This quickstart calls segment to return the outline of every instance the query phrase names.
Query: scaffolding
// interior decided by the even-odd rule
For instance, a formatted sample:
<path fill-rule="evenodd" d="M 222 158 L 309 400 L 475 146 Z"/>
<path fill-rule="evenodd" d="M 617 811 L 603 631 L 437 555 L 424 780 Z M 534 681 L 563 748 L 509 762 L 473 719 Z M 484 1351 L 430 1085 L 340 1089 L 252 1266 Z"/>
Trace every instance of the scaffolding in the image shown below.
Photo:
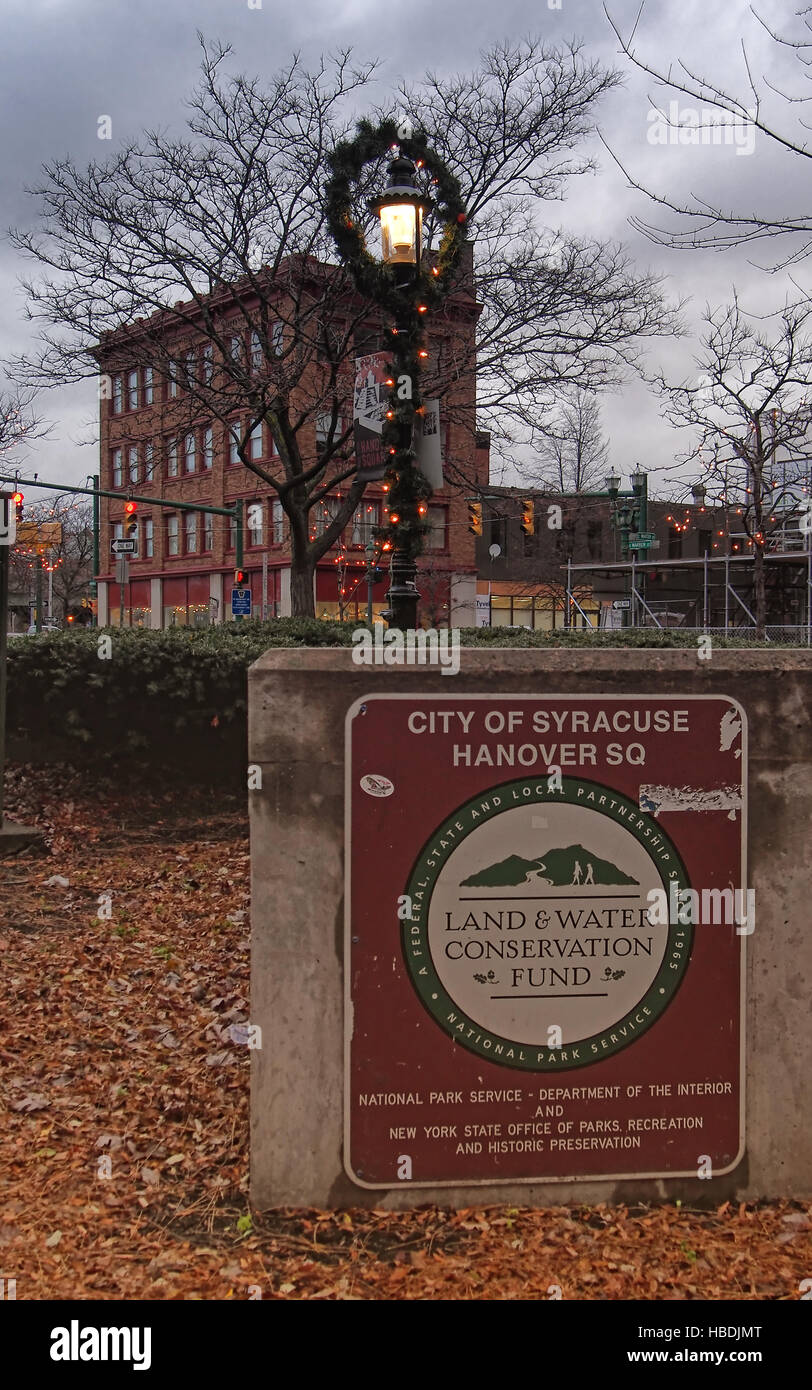
<path fill-rule="evenodd" d="M 596 627 L 576 596 L 575 576 L 582 577 L 581 596 L 584 576 L 592 575 L 592 598 L 600 602 L 599 627 L 678 628 L 684 631 L 724 634 L 756 631 L 753 607 L 753 554 L 713 557 L 707 554 L 698 558 L 640 561 L 634 554 L 629 561 L 574 563 L 569 559 L 566 566 L 566 626 L 572 626 L 572 609 L 578 612 L 587 628 Z M 812 646 L 812 537 L 805 536 L 805 549 L 794 547 L 765 552 L 764 559 L 768 603 L 767 640 Z M 668 576 L 674 592 L 653 599 L 649 584 L 652 573 Z M 679 576 L 685 578 L 684 593 L 680 593 Z M 594 581 L 596 575 L 605 575 L 604 583 Z M 779 608 L 781 621 L 773 621 Z M 623 588 L 613 587 L 613 580 Z"/>

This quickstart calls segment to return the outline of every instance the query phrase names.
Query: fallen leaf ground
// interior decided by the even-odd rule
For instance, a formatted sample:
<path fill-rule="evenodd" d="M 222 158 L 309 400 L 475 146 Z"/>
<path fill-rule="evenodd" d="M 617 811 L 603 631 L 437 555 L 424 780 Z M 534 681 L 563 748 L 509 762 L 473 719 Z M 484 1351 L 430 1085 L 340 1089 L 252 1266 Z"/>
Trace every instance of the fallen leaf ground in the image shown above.
<path fill-rule="evenodd" d="M 179 787 L 164 795 L 88 783 L 72 770 L 14 768 L 8 781 L 7 810 L 17 819 L 33 820 L 46 830 L 48 854 L 0 860 L 0 1114 L 0 1277 L 17 1278 L 17 1299 L 505 1299 L 589 1299 L 798 1299 L 800 1282 L 812 1273 L 810 1208 L 787 1202 L 696 1211 L 674 1207 L 581 1206 L 537 1211 L 500 1206 L 450 1212 L 428 1206 L 397 1214 L 374 1210 L 250 1212 L 247 1194 L 249 958 L 248 840 L 244 806 L 224 794 Z"/>

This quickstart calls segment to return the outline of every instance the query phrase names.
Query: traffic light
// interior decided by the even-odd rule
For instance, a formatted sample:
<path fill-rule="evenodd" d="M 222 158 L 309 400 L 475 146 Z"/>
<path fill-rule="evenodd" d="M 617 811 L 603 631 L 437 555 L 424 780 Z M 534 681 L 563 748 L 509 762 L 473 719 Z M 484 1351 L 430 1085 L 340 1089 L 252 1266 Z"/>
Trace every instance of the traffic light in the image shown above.
<path fill-rule="evenodd" d="M 535 530 L 534 505 L 532 501 L 523 501 L 522 506 L 521 528 L 525 535 L 532 536 Z"/>
<path fill-rule="evenodd" d="M 468 528 L 471 533 L 477 536 L 482 536 L 483 532 L 482 523 L 482 503 L 469 503 L 469 519 Z"/>
<path fill-rule="evenodd" d="M 18 524 L 22 522 L 23 518 L 23 509 L 24 495 L 19 491 L 15 491 L 12 496 L 12 501 L 14 502 L 16 509 L 16 520 Z"/>
<path fill-rule="evenodd" d="M 127 536 L 131 536 L 135 534 L 137 530 L 137 520 L 136 516 L 137 508 L 137 503 L 129 499 L 125 504 L 125 523 L 124 528 Z"/>
<path fill-rule="evenodd" d="M 245 574 L 244 570 L 237 568 L 234 573 L 234 582 L 237 587 L 242 587 L 245 582 Z"/>

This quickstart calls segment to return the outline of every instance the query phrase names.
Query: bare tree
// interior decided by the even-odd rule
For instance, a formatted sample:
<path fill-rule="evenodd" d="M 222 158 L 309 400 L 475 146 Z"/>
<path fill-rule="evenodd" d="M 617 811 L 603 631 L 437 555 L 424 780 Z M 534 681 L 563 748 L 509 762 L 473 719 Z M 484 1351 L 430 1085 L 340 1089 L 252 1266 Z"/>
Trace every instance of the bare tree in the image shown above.
<path fill-rule="evenodd" d="M 20 591 L 29 591 L 37 562 L 37 545 L 35 537 L 40 527 L 56 523 L 60 525 L 60 540 L 42 548 L 42 562 L 46 571 L 51 571 L 56 613 L 49 612 L 50 619 L 57 615 L 64 623 L 71 608 L 76 608 L 89 592 L 89 582 L 93 575 L 93 523 L 92 504 L 85 499 L 69 494 L 61 494 L 48 501 L 26 503 L 24 539 L 19 538 L 11 554 L 11 565 Z"/>
<path fill-rule="evenodd" d="M 604 484 L 608 460 L 608 446 L 603 433 L 600 406 L 597 396 L 577 387 L 558 409 L 548 425 L 548 433 L 538 442 L 536 458 L 521 471 L 531 485 L 559 494 L 592 490 Z"/>
<path fill-rule="evenodd" d="M 144 364 L 179 382 L 178 395 L 166 403 L 162 427 L 174 430 L 216 420 L 229 432 L 240 415 L 235 448 L 241 463 L 278 496 L 290 524 L 293 612 L 312 615 L 314 567 L 338 538 L 363 496 L 367 480 L 356 471 L 352 445 L 352 360 L 381 326 L 376 307 L 359 299 L 343 269 L 330 264 L 323 195 L 329 152 L 349 132 L 348 105 L 359 99 L 377 71 L 373 62 L 353 66 L 349 51 L 307 69 L 297 56 L 269 81 L 223 75 L 230 49 L 203 42 L 202 80 L 191 100 L 186 139 L 151 132 L 107 161 L 80 171 L 70 159 L 49 164 L 37 195 L 43 213 L 41 230 L 13 232 L 13 245 L 35 261 L 39 274 L 27 283 L 30 316 L 42 324 L 39 350 L 15 363 L 19 380 L 59 384 L 97 373 L 100 352 L 109 369 Z M 567 381 L 596 386 L 617 378 L 634 360 L 638 341 L 677 326 L 654 277 L 634 274 L 619 247 L 553 237 L 536 223 L 540 199 L 561 198 L 567 179 L 590 167 L 571 153 L 593 128 L 594 107 L 617 78 L 584 60 L 577 45 L 555 50 L 532 40 L 485 53 L 482 70 L 461 78 L 435 79 L 402 93 L 403 103 L 463 184 L 476 251 L 477 296 L 437 317 L 437 350 L 424 388 L 474 429 L 469 391 L 477 367 L 481 411 L 504 444 L 538 427 L 551 388 Z M 365 195 L 382 184 L 383 167 L 369 167 L 356 196 L 358 225 L 370 227 Z M 253 457 L 252 435 L 264 421 L 277 448 L 271 462 Z M 475 348 L 463 347 L 459 313 L 479 318 Z M 472 485 L 461 457 L 447 460 L 450 479 Z M 323 529 L 313 523 L 329 496 L 332 514 Z M 428 252 L 439 229 L 428 224 Z"/>
<path fill-rule="evenodd" d="M 809 124 L 804 108 L 812 99 L 812 8 L 806 7 L 795 13 L 797 35 L 776 33 L 751 5 L 752 13 L 779 50 L 797 59 L 799 81 L 796 90 L 784 90 L 766 77 L 757 80 L 743 39 L 742 44 L 742 87 L 739 95 L 719 85 L 716 80 L 691 69 L 682 59 L 665 68 L 644 60 L 635 41 L 644 6 L 642 2 L 630 33 L 625 38 L 604 4 L 604 10 L 626 57 L 658 86 L 687 96 L 705 109 L 692 127 L 676 124 L 697 143 L 722 137 L 724 126 L 759 134 L 774 144 L 775 152 L 798 156 L 801 160 L 812 159 L 812 147 L 808 139 Z M 679 202 L 641 186 L 613 154 L 632 187 L 646 195 L 654 203 L 683 219 L 683 225 L 658 226 L 636 216 L 629 223 L 656 244 L 681 249 L 725 249 L 777 238 L 781 249 L 764 268 L 775 271 L 803 262 L 812 251 L 812 205 L 784 215 L 771 206 L 738 209 L 718 203 L 711 194 Z M 775 124 L 765 111 L 766 96 L 778 96 L 785 104 L 789 119 Z M 662 120 L 673 127 L 673 121 L 661 111 Z M 801 183 L 804 165 L 798 167 Z"/>
<path fill-rule="evenodd" d="M 13 470 L 17 462 L 20 448 L 47 434 L 50 427 L 41 420 L 34 408 L 35 392 L 21 387 L 0 390 L 0 481 L 13 481 Z"/>
<path fill-rule="evenodd" d="M 655 335 L 680 333 L 679 305 L 665 306 L 658 277 L 636 273 L 621 245 L 566 234 L 549 225 L 549 204 L 564 200 L 569 179 L 595 170 L 594 161 L 579 154 L 579 147 L 594 130 L 597 104 L 619 82 L 618 74 L 584 58 L 580 43 L 555 48 L 532 38 L 518 44 L 500 43 L 484 54 L 478 71 L 445 79 L 430 73 L 422 83 L 400 87 L 405 110 L 430 132 L 431 142 L 459 179 L 475 232 L 474 255 L 477 300 L 481 307 L 474 347 L 461 359 L 462 342 L 438 368 L 439 380 L 428 384 L 426 393 L 443 395 L 449 380 L 476 371 L 479 426 L 490 431 L 492 451 L 512 462 L 518 445 L 543 434 L 547 419 L 563 388 L 593 390 L 616 384 L 638 363 L 641 343 Z M 477 482 L 452 459 L 450 473 L 469 489 Z"/>
<path fill-rule="evenodd" d="M 786 306 L 775 318 L 775 332 L 768 333 L 734 301 L 732 305 L 719 311 L 706 310 L 701 352 L 695 360 L 700 376 L 676 385 L 656 376 L 653 383 L 664 401 L 664 417 L 678 427 L 692 427 L 697 446 L 692 455 L 704 464 L 701 481 L 712 488 L 728 509 L 735 509 L 753 556 L 753 584 L 757 636 L 764 637 L 767 612 L 764 555 L 774 535 L 797 510 L 798 489 L 807 476 L 810 406 L 805 397 L 812 379 L 812 305 Z M 775 461 L 779 449 L 790 461 L 779 480 Z"/>

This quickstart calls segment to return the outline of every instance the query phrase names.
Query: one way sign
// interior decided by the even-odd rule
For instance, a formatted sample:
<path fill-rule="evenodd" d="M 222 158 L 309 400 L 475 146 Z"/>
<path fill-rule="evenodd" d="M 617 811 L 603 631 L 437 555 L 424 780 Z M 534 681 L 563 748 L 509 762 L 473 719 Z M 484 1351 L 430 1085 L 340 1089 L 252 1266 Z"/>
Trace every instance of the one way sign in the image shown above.
<path fill-rule="evenodd" d="M 111 550 L 113 554 L 132 554 L 136 553 L 137 547 L 137 538 L 116 538 L 111 541 Z"/>

